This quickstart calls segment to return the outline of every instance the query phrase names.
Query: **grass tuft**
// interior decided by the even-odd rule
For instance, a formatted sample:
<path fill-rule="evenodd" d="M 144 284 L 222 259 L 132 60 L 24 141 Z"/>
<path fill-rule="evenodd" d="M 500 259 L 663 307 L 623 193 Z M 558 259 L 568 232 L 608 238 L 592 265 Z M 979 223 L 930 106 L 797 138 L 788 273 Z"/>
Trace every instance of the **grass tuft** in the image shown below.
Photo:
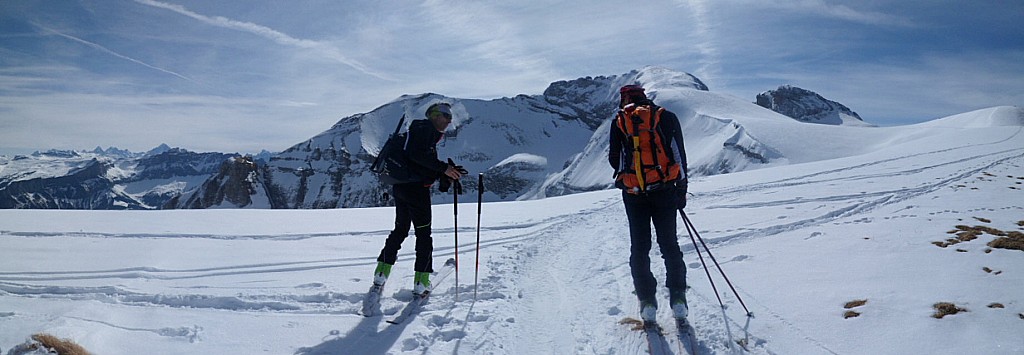
<path fill-rule="evenodd" d="M 868 300 L 856 300 L 848 302 L 844 305 L 845 310 L 846 309 L 850 309 L 862 306 L 866 304 Z"/>
<path fill-rule="evenodd" d="M 935 318 L 940 319 L 948 315 L 953 315 L 962 312 L 967 312 L 968 310 L 963 308 L 957 307 L 955 304 L 947 302 L 940 302 L 933 305 L 937 312 L 931 316 Z"/>
<path fill-rule="evenodd" d="M 640 331 L 644 330 L 644 326 L 643 321 L 633 318 L 627 317 L 619 321 L 619 325 L 625 325 L 630 326 L 630 329 L 636 331 Z"/>
<path fill-rule="evenodd" d="M 40 343 L 45 347 L 55 351 L 59 355 L 90 355 L 92 354 L 81 346 L 68 339 L 62 339 L 52 335 L 43 333 L 32 335 L 32 339 Z"/>

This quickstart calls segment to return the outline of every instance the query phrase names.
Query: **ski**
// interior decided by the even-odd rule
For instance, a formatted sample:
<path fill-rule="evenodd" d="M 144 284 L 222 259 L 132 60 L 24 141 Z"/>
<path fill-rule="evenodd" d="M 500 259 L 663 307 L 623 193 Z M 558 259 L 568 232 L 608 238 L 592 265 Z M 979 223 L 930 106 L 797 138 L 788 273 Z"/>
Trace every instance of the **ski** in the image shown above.
<path fill-rule="evenodd" d="M 421 295 L 414 295 L 413 298 L 399 314 L 394 318 L 386 321 L 389 323 L 394 324 L 400 324 L 409 318 L 419 313 L 421 307 L 425 303 L 432 292 L 431 290 Z M 434 289 L 455 270 L 455 259 L 452 258 L 447 260 L 441 270 L 435 273 L 436 276 L 432 282 L 431 288 Z"/>
<path fill-rule="evenodd" d="M 643 322 L 643 329 L 647 343 L 648 341 L 649 354 L 656 355 L 671 354 L 669 345 L 670 345 L 662 332 L 661 326 L 656 322 Z"/>
<path fill-rule="evenodd" d="M 680 346 L 680 351 L 682 354 L 697 355 L 697 342 L 693 328 L 685 318 L 675 320 L 677 331 L 676 335 Z"/>

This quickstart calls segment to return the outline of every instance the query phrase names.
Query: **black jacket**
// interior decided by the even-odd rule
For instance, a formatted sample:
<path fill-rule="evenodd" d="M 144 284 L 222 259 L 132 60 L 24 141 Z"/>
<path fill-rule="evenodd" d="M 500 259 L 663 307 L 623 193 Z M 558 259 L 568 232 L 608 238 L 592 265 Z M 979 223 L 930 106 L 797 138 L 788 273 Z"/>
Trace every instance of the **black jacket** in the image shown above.
<path fill-rule="evenodd" d="M 667 137 L 670 141 L 669 145 L 672 150 L 676 160 L 681 165 L 681 172 L 679 180 L 686 182 L 688 176 L 686 156 L 681 128 L 677 116 L 666 109 L 661 115 L 660 122 L 657 129 L 660 131 L 662 137 Z M 632 153 L 627 143 L 627 138 L 624 132 L 616 126 L 613 121 L 613 125 L 610 130 L 610 146 L 608 156 L 609 165 L 615 170 L 616 175 L 622 172 L 632 165 Z"/>
<path fill-rule="evenodd" d="M 444 133 L 436 131 L 432 122 L 426 119 L 412 121 L 406 135 L 403 150 L 403 155 L 408 164 L 409 172 L 415 177 L 415 181 L 421 182 L 425 185 L 429 185 L 444 174 L 449 164 L 438 159 L 436 144 L 442 139 Z"/>

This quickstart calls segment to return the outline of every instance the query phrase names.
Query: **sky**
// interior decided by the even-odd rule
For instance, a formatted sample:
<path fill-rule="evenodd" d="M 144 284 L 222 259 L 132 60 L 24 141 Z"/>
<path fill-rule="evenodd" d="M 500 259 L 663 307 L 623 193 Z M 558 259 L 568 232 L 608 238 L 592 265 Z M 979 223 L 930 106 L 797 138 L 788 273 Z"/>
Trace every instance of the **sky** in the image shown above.
<path fill-rule="evenodd" d="M 801 87 L 848 106 L 866 121 L 883 126 L 911 124 L 983 108 L 1002 105 L 1024 106 L 1024 8 L 1022 1 L 837 1 L 817 0 L 579 1 L 553 4 L 537 1 L 338 1 L 68 0 L 0 0 L 0 154 L 22 154 L 45 149 L 88 149 L 111 146 L 143 152 L 162 143 L 195 151 L 241 152 L 280 151 L 320 133 L 344 117 L 371 111 L 405 94 L 436 93 L 456 98 L 484 99 L 541 94 L 551 82 L 585 77 L 619 75 L 651 65 L 692 73 L 714 90 L 753 102 L 757 94 L 786 84 Z"/>

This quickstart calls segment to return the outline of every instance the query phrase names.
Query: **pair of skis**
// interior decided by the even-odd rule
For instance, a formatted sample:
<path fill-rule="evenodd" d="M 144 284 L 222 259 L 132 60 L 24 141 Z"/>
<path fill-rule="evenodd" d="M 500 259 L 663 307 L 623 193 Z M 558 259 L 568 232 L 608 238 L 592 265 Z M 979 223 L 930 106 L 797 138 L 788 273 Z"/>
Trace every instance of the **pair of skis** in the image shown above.
<path fill-rule="evenodd" d="M 454 272 L 456 263 L 454 258 L 450 258 L 445 263 L 440 270 L 436 271 L 432 278 L 432 289 L 418 295 L 414 294 L 413 298 L 399 314 L 386 322 L 393 324 L 399 324 L 418 313 L 424 303 L 426 303 L 433 288 L 440 284 Z M 364 298 L 362 312 L 365 317 L 375 316 L 379 313 L 380 301 L 383 286 L 374 285 Z"/>
<path fill-rule="evenodd" d="M 656 322 L 643 322 L 643 329 L 648 346 L 649 355 L 663 355 L 672 354 L 671 345 L 666 338 L 662 327 Z M 682 354 L 697 355 L 697 343 L 693 329 L 687 320 L 683 319 L 676 319 L 676 336 L 679 349 L 677 353 Z"/>

